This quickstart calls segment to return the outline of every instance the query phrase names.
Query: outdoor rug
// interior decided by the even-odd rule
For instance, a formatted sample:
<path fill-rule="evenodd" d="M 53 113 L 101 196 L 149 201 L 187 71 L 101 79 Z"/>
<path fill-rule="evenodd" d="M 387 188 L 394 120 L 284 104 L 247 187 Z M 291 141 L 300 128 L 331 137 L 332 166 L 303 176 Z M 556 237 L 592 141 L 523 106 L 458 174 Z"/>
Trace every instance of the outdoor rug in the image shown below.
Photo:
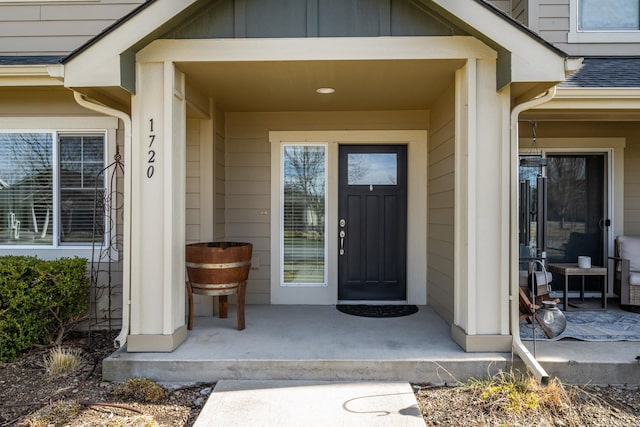
<path fill-rule="evenodd" d="M 640 314 L 630 312 L 578 311 L 571 312 L 563 312 L 567 320 L 567 326 L 564 332 L 557 337 L 548 340 L 536 322 L 535 335 L 535 339 L 542 341 L 554 341 L 566 338 L 571 338 L 584 341 L 640 341 Z M 520 335 L 522 340 L 533 340 L 533 325 L 529 324 L 523 319 L 520 323 Z"/>
<path fill-rule="evenodd" d="M 336 306 L 337 309 L 343 313 L 356 316 L 364 317 L 383 318 L 387 318 L 407 316 L 418 312 L 418 307 L 414 305 L 357 305 L 341 304 Z"/>

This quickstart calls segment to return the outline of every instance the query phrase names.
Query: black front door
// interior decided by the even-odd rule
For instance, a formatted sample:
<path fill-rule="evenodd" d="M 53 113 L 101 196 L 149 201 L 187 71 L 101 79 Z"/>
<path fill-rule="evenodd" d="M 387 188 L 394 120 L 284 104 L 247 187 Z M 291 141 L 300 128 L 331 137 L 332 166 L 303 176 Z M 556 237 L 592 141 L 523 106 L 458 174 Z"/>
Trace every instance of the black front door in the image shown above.
<path fill-rule="evenodd" d="M 338 273 L 338 300 L 381 301 L 406 300 L 407 181 L 406 166 L 406 145 L 383 146 L 341 145 L 339 152 L 339 176 Z"/>

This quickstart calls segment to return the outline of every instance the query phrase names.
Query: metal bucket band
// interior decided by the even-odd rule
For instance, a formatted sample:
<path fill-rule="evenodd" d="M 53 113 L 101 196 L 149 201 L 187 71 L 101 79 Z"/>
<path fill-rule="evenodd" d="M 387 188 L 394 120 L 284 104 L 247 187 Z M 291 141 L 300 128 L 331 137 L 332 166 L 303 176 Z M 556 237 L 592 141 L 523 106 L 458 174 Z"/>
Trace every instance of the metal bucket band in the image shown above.
<path fill-rule="evenodd" d="M 246 261 L 243 261 L 231 263 L 200 263 L 186 262 L 186 266 L 190 268 L 213 269 L 222 269 L 235 268 L 242 267 L 250 265 L 250 260 Z"/>

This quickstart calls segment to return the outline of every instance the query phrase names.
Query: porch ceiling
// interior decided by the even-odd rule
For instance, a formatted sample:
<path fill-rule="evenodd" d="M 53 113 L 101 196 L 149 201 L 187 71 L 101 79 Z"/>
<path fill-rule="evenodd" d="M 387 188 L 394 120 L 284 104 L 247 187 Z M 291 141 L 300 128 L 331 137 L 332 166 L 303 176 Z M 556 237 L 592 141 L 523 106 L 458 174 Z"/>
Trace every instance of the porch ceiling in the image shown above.
<path fill-rule="evenodd" d="M 201 94 L 205 94 L 215 100 L 217 106 L 225 111 L 302 111 L 397 110 L 429 109 L 437 98 L 454 80 L 454 72 L 464 65 L 465 60 L 412 60 L 392 61 L 388 60 L 330 61 L 275 61 L 253 62 L 176 62 L 177 67 L 186 74 L 188 83 Z M 337 92 L 327 95 L 315 93 L 318 87 L 333 87 Z"/>

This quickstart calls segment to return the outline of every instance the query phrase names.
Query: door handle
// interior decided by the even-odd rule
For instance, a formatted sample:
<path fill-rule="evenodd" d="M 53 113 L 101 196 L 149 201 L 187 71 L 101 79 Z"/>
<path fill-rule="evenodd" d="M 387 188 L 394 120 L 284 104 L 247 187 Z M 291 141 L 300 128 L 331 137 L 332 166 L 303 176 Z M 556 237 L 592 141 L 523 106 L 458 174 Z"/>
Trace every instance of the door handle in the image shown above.
<path fill-rule="evenodd" d="M 339 234 L 340 238 L 340 248 L 339 253 L 341 256 L 344 255 L 345 251 L 344 250 L 344 239 L 346 235 L 345 231 L 343 230 L 341 230 Z"/>

